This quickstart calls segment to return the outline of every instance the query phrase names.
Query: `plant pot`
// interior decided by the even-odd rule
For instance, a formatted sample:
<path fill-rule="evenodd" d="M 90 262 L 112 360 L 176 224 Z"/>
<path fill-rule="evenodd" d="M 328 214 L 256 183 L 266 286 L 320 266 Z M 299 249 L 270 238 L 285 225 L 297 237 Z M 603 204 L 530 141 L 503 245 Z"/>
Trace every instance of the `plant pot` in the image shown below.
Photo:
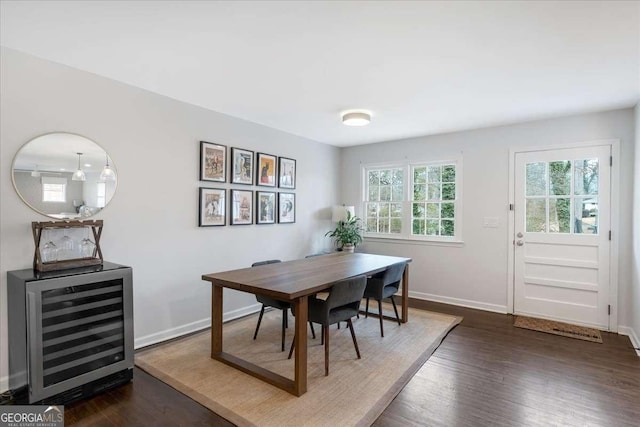
<path fill-rule="evenodd" d="M 354 253 L 355 247 L 354 245 L 344 245 L 342 249 L 344 253 L 345 252 L 350 253 Z"/>

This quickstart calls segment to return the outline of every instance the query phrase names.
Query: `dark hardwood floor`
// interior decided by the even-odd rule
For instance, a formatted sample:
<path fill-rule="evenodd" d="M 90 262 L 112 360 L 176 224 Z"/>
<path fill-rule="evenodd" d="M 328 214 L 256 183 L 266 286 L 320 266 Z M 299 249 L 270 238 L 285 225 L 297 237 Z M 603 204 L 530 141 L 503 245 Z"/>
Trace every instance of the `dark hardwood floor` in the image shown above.
<path fill-rule="evenodd" d="M 640 359 L 633 350 L 627 337 L 603 332 L 603 345 L 515 328 L 512 316 L 411 299 L 411 305 L 418 308 L 462 316 L 465 320 L 448 334 L 442 344 L 373 425 L 379 426 L 640 426 Z M 199 404 L 136 368 L 133 382 L 93 398 L 64 407 L 66 425 L 117 426 L 227 426 L 231 424 Z"/>

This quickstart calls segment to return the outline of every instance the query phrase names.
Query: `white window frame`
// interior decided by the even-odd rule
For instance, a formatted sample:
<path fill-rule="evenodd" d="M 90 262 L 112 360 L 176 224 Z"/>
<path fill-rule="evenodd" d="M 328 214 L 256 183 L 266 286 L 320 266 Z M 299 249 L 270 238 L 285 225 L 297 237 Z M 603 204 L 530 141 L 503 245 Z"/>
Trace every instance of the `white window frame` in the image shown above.
<path fill-rule="evenodd" d="M 399 240 L 417 242 L 431 242 L 437 244 L 462 244 L 462 207 L 463 203 L 462 180 L 462 155 L 441 160 L 411 161 L 363 164 L 361 166 L 361 178 L 359 215 L 363 220 L 366 231 L 366 204 L 368 200 L 368 171 L 375 169 L 403 168 L 403 190 L 404 199 L 402 203 L 402 220 L 401 233 L 374 233 L 365 231 L 364 235 L 365 239 L 382 241 L 391 240 Z M 453 236 L 412 235 L 412 229 L 413 167 L 436 166 L 438 165 L 455 165 L 456 171 L 456 193 L 454 211 L 454 218 L 455 224 Z"/>
<path fill-rule="evenodd" d="M 106 203 L 106 182 L 97 182 L 96 185 L 96 207 L 103 208 L 105 207 Z"/>
<path fill-rule="evenodd" d="M 67 180 L 66 178 L 48 177 L 41 177 L 42 195 L 42 203 L 66 203 L 66 192 Z M 49 192 L 55 192 L 62 195 L 62 200 L 54 200 L 48 199 L 44 196 Z M 58 188 L 52 188 L 48 190 L 47 189 L 48 186 L 56 187 Z"/>

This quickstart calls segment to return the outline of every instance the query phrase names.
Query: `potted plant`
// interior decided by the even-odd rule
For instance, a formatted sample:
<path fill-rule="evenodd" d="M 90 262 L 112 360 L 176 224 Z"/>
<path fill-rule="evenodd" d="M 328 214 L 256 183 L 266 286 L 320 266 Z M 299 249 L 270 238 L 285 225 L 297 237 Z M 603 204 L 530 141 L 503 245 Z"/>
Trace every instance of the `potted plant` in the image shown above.
<path fill-rule="evenodd" d="M 341 250 L 348 252 L 354 252 L 355 247 L 362 242 L 362 234 L 363 230 L 360 223 L 361 219 L 347 211 L 346 221 L 339 221 L 337 227 L 333 230 L 329 231 L 324 235 L 335 238 L 336 245 L 338 245 Z"/>

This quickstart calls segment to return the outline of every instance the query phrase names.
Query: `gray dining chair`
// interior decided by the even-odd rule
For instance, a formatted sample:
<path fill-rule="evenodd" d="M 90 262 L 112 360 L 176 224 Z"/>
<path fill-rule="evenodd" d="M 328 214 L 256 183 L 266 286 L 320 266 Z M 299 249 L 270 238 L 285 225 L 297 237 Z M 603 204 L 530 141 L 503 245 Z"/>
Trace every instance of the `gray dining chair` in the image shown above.
<path fill-rule="evenodd" d="M 281 340 L 281 351 L 285 351 L 285 332 L 288 327 L 288 311 L 292 306 L 291 302 L 282 301 L 267 296 L 255 294 L 257 301 L 262 304 L 262 305 L 258 320 L 254 334 L 253 339 L 256 340 L 261 323 L 266 307 L 270 307 L 282 310 L 283 315 L 282 319 Z M 274 259 L 252 263 L 252 267 L 277 263 L 281 262 L 280 260 Z M 312 324 L 309 322 L 311 329 L 313 338 L 315 339 L 315 332 Z"/>
<path fill-rule="evenodd" d="M 333 285 L 326 300 L 320 299 L 313 297 L 308 299 L 308 320 L 313 323 L 318 323 L 322 325 L 321 341 L 321 345 L 324 344 L 325 356 L 325 376 L 328 376 L 329 370 L 329 326 L 342 321 L 346 321 L 350 331 L 357 357 L 359 360 L 361 358 L 351 318 L 357 315 L 366 285 L 366 276 L 363 275 L 337 282 Z M 288 356 L 289 360 L 292 356 L 295 345 L 295 336 Z"/>
<path fill-rule="evenodd" d="M 369 311 L 369 299 L 373 297 L 378 303 L 381 336 L 384 337 L 383 325 L 382 300 L 388 298 L 391 300 L 398 324 L 401 325 L 400 319 L 394 298 L 394 294 L 398 291 L 407 262 L 401 262 L 390 266 L 382 272 L 378 273 L 367 279 L 367 283 L 364 295 L 366 299 L 366 312 L 365 317 L 368 317 Z"/>

